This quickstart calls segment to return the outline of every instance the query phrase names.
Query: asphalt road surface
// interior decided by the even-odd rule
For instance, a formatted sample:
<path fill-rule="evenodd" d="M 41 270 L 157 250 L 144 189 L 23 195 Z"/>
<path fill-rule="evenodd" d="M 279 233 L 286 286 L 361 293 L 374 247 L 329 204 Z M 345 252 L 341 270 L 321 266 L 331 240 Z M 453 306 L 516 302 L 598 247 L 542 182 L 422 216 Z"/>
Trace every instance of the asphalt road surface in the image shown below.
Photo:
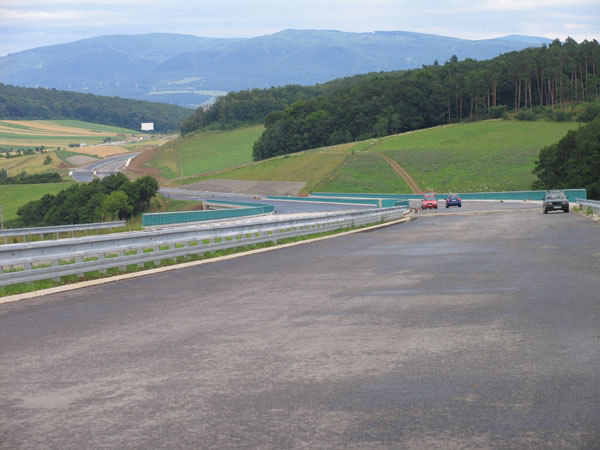
<path fill-rule="evenodd" d="M 94 174 L 99 178 L 103 178 L 117 172 L 119 168 L 126 164 L 128 160 L 136 156 L 139 153 L 129 153 L 105 158 L 99 161 L 94 162 L 78 168 L 74 169 L 71 176 L 77 181 L 82 182 L 88 182 L 92 181 Z"/>
<path fill-rule="evenodd" d="M 409 223 L 166 273 L 0 305 L 0 447 L 8 449 L 159 448 L 232 448 L 599 449 L 600 443 L 600 223 L 572 214 L 542 214 L 541 208 L 470 214 L 465 206 L 458 215 L 426 213 Z"/>
<path fill-rule="evenodd" d="M 366 209 L 371 209 L 374 205 L 339 204 L 331 203 L 319 203 L 304 201 L 281 201 L 266 199 L 267 198 L 255 199 L 248 195 L 244 195 L 236 194 L 227 196 L 226 194 L 199 192 L 190 190 L 186 192 L 180 190 L 177 192 L 162 188 L 159 194 L 172 198 L 187 200 L 205 200 L 209 202 L 223 201 L 237 201 L 247 203 L 254 203 L 264 205 L 271 205 L 275 207 L 274 214 L 291 214 L 321 212 L 340 211 Z"/>

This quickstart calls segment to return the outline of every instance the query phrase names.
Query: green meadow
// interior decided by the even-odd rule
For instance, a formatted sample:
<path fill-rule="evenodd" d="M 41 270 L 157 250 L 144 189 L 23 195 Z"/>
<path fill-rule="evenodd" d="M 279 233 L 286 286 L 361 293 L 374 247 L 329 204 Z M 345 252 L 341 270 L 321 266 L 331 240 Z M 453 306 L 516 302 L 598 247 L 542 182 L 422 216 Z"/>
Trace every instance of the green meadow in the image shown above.
<path fill-rule="evenodd" d="M 252 148 L 254 143 L 265 129 L 262 125 L 258 125 L 225 131 L 206 131 L 179 138 L 164 145 L 158 150 L 158 154 L 147 165 L 161 171 L 161 175 L 168 179 L 187 177 L 221 170 L 246 164 L 252 163 Z"/>
<path fill-rule="evenodd" d="M 61 182 L 59 183 L 31 184 L 27 185 L 0 185 L 0 205 L 2 208 L 5 221 L 17 218 L 17 212 L 18 208 L 31 201 L 40 199 L 44 194 L 56 194 L 60 191 L 70 186 L 72 182 Z"/>
<path fill-rule="evenodd" d="M 385 138 L 370 147 L 367 151 L 386 153 L 404 167 L 423 190 L 432 189 L 441 192 L 457 191 L 462 192 L 516 190 L 529 190 L 536 177 L 531 173 L 541 148 L 557 142 L 570 130 L 577 128 L 579 124 L 572 122 L 548 122 L 544 121 L 530 122 L 511 120 L 494 120 L 446 126 L 412 132 Z"/>
<path fill-rule="evenodd" d="M 386 154 L 403 166 L 423 190 L 432 189 L 440 192 L 455 191 L 462 192 L 516 190 L 529 190 L 534 179 L 532 169 L 542 147 L 555 143 L 570 130 L 580 126 L 573 122 L 528 122 L 512 120 L 494 120 L 488 121 L 458 124 L 427 129 L 376 139 L 313 150 L 277 157 L 244 167 L 206 176 L 173 180 L 169 185 L 175 186 L 212 178 L 269 181 L 306 181 L 306 191 L 357 192 L 381 193 L 392 192 L 407 193 L 411 192 L 407 185 L 379 155 Z"/>

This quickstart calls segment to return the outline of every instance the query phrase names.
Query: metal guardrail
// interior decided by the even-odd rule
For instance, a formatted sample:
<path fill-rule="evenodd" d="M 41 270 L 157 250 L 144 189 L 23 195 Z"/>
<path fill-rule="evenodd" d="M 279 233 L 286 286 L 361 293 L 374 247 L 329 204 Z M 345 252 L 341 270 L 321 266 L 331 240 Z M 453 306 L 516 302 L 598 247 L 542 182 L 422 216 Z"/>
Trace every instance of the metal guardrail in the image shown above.
<path fill-rule="evenodd" d="M 13 237 L 22 236 L 26 243 L 26 236 L 39 235 L 42 240 L 43 236 L 49 234 L 55 234 L 57 239 L 59 239 L 61 233 L 66 233 L 70 232 L 72 237 L 75 231 L 84 231 L 104 229 L 124 227 L 127 223 L 124 221 L 117 221 L 113 222 L 108 222 L 66 225 L 42 227 L 19 228 L 0 230 L 0 238 L 4 238 L 4 244 L 7 244 L 7 237 Z"/>
<path fill-rule="evenodd" d="M 162 260 L 266 242 L 276 242 L 282 239 L 329 231 L 381 221 L 391 221 L 402 217 L 409 211 L 405 208 L 387 208 L 375 210 L 361 211 L 301 219 L 275 221 L 259 224 L 238 224 L 221 228 L 182 227 L 177 229 L 120 233 L 120 235 L 98 236 L 21 244 L 9 244 L 0 248 L 0 286 L 57 278 L 68 275 L 79 275 L 93 271 L 103 271 L 117 267 L 121 269 L 133 264 L 142 265 L 147 262 L 158 262 Z M 38 267 L 43 264 L 49 267 Z"/>
<path fill-rule="evenodd" d="M 600 215 L 600 201 L 591 200 L 583 199 L 576 199 L 576 202 L 580 205 L 585 208 L 591 208 L 594 215 Z"/>

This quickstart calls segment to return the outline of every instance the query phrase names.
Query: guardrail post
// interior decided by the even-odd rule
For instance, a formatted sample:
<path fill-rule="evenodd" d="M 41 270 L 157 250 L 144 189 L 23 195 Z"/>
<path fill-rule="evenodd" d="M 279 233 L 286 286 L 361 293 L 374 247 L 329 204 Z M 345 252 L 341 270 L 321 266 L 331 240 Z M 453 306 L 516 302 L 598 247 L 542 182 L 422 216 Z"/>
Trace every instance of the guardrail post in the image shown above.
<path fill-rule="evenodd" d="M 74 257 L 75 263 L 75 264 L 79 264 L 83 262 L 83 258 L 81 255 L 77 255 Z M 75 275 L 78 277 L 83 277 L 84 275 L 84 273 L 82 272 L 80 272 Z"/>
<path fill-rule="evenodd" d="M 119 249 L 118 253 L 119 257 L 123 257 L 125 256 L 125 252 L 124 249 Z M 120 266 L 117 268 L 121 271 L 126 271 L 126 266 Z"/>
<path fill-rule="evenodd" d="M 53 259 L 51 262 L 51 266 L 54 267 L 58 266 L 60 265 L 58 260 L 57 259 Z M 61 278 L 59 277 L 55 277 L 51 279 L 56 282 L 60 282 L 61 280 Z"/>
<path fill-rule="evenodd" d="M 153 253 L 154 253 L 158 254 L 160 251 L 160 247 L 159 245 L 155 245 L 153 248 Z M 160 266 L 161 262 L 161 259 L 156 259 L 152 262 L 157 266 Z"/>

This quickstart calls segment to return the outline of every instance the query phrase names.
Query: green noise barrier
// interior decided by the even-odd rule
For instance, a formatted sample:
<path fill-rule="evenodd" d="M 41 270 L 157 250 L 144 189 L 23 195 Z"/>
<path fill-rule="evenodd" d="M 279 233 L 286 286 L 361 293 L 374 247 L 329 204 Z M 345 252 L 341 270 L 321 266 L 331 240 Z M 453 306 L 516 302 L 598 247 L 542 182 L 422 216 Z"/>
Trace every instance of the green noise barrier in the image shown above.
<path fill-rule="evenodd" d="M 359 194 L 354 194 L 352 198 L 350 197 L 337 196 L 333 193 L 331 196 L 305 197 L 268 196 L 267 199 L 276 200 L 327 203 L 367 205 L 382 208 L 390 207 L 405 206 L 408 208 L 408 200 L 399 196 L 385 198 L 377 196 L 378 197 L 364 197 Z"/>
<path fill-rule="evenodd" d="M 489 192 L 456 193 L 464 200 L 543 200 L 544 196 L 547 191 L 540 190 L 534 191 L 521 191 Z M 353 198 L 357 198 L 408 199 L 423 199 L 423 194 L 375 194 L 353 193 L 329 193 L 318 192 L 311 193 L 311 197 L 320 197 L 349 199 Z M 576 198 L 587 199 L 587 193 L 586 189 L 563 189 L 564 192 L 570 202 L 575 202 Z M 436 199 L 445 199 L 447 193 L 436 193 Z"/>
<path fill-rule="evenodd" d="M 225 219 L 243 217 L 270 213 L 274 212 L 274 206 L 231 201 L 219 201 L 209 203 L 218 204 L 222 204 L 232 206 L 239 206 L 237 208 L 218 210 L 187 211 L 160 213 L 147 213 L 142 215 L 142 226 L 147 227 L 183 223 Z"/>

